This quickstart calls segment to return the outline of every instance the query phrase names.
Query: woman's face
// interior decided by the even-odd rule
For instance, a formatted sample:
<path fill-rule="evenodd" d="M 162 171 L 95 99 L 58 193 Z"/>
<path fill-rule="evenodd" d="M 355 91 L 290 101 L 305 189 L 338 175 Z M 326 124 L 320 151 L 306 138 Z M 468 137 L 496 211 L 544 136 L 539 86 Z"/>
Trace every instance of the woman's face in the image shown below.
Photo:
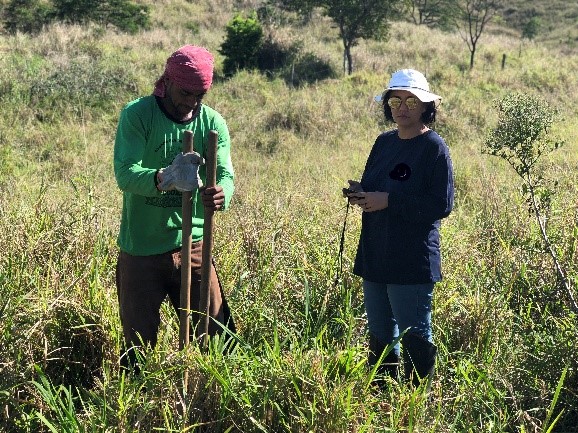
<path fill-rule="evenodd" d="M 391 109 L 392 116 L 395 123 L 400 127 L 410 127 L 423 125 L 422 116 L 426 109 L 426 104 L 422 102 L 415 96 L 411 92 L 403 90 L 392 90 L 388 96 L 388 100 L 386 101 Z"/>

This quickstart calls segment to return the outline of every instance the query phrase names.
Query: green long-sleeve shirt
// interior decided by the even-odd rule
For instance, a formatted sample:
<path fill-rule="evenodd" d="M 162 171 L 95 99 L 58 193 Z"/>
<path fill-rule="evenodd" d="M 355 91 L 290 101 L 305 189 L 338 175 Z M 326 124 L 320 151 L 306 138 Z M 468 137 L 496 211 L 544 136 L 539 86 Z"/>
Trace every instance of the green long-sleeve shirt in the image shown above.
<path fill-rule="evenodd" d="M 150 255 L 163 253 L 178 248 L 182 245 L 182 194 L 177 191 L 159 192 L 155 186 L 154 177 L 157 170 L 168 166 L 176 155 L 182 151 L 182 140 L 186 129 L 194 132 L 193 146 L 195 151 L 205 157 L 210 129 L 218 132 L 217 162 L 216 183 L 222 187 L 225 195 L 224 209 L 228 207 L 234 191 L 234 174 L 230 151 L 230 139 L 226 122 L 220 114 L 206 105 L 201 105 L 199 112 L 191 121 L 180 123 L 170 119 L 161 109 L 155 96 L 150 95 L 135 100 L 127 104 L 121 112 L 117 130 L 114 151 L 114 170 L 117 183 L 123 194 L 123 203 L 120 229 L 117 241 L 119 248 L 123 251 L 133 255 Z M 201 240 L 203 232 L 204 208 L 197 191 L 193 196 L 192 231 L 193 241 Z M 206 177 L 205 166 L 201 166 L 199 172 L 201 178 L 205 183 Z"/>

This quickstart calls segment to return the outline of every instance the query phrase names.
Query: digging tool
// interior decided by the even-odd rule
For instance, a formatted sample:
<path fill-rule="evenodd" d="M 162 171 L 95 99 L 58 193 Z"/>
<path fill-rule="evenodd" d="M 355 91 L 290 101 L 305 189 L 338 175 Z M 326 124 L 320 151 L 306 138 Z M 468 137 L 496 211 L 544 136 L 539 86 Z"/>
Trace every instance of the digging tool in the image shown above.
<path fill-rule="evenodd" d="M 180 326 L 179 333 L 179 348 L 181 351 L 189 344 L 190 328 L 190 302 L 191 270 L 192 224 L 192 191 L 182 191 L 182 236 L 181 259 L 181 278 L 180 299 L 179 322 Z M 180 392 L 180 403 L 178 404 L 179 412 L 183 415 L 186 411 L 186 397 L 188 393 L 188 369 L 184 369 L 183 386 Z M 189 130 L 184 131 L 182 150 L 183 153 L 188 153 L 194 151 L 193 140 L 193 132 Z"/>
<path fill-rule="evenodd" d="M 206 348 L 208 344 L 208 328 L 209 322 L 211 267 L 212 263 L 213 234 L 214 222 L 214 210 L 205 208 L 204 213 L 203 240 L 200 293 L 200 300 L 199 311 L 203 320 L 202 322 L 203 326 L 197 326 L 197 338 L 203 338 L 201 347 Z M 218 131 L 210 130 L 208 144 L 205 158 L 206 176 L 205 187 L 214 187 L 216 184 L 216 166 L 217 160 L 216 156 L 218 139 Z"/>
<path fill-rule="evenodd" d="M 182 191 L 182 238 L 181 261 L 181 279 L 180 302 L 180 320 L 179 347 L 181 351 L 189 343 L 190 327 L 190 297 L 191 275 L 191 253 L 192 239 L 191 235 L 192 229 L 192 191 Z M 193 131 L 186 130 L 184 133 L 182 149 L 182 153 L 188 153 L 194 151 L 193 142 Z M 187 377 L 185 372 L 185 385 L 187 382 Z"/>

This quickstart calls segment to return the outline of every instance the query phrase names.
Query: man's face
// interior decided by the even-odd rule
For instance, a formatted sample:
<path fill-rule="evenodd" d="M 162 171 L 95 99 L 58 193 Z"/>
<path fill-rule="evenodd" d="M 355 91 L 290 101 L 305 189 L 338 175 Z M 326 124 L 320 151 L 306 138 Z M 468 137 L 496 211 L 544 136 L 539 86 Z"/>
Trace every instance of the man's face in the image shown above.
<path fill-rule="evenodd" d="M 164 101 L 165 109 L 174 117 L 178 120 L 184 121 L 189 119 L 201 103 L 202 99 L 206 92 L 204 91 L 198 91 L 194 92 L 188 91 L 181 87 L 169 78 L 166 78 L 166 93 Z"/>

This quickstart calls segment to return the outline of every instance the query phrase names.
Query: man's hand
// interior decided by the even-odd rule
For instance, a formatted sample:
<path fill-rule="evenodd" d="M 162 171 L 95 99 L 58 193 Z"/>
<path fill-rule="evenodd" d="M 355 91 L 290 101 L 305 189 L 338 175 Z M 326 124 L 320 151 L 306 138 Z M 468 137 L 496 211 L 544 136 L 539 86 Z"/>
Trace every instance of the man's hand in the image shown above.
<path fill-rule="evenodd" d="M 204 164 L 204 160 L 197 152 L 191 152 L 185 154 L 181 153 L 177 154 L 170 166 L 159 171 L 158 176 L 159 180 L 158 189 L 162 191 L 174 190 L 183 191 L 194 191 L 203 186 L 198 174 L 198 170 L 200 165 Z"/>
<path fill-rule="evenodd" d="M 204 207 L 211 210 L 216 211 L 222 208 L 224 204 L 225 200 L 225 195 L 221 186 L 217 185 L 212 187 L 201 188 L 200 194 Z"/>

